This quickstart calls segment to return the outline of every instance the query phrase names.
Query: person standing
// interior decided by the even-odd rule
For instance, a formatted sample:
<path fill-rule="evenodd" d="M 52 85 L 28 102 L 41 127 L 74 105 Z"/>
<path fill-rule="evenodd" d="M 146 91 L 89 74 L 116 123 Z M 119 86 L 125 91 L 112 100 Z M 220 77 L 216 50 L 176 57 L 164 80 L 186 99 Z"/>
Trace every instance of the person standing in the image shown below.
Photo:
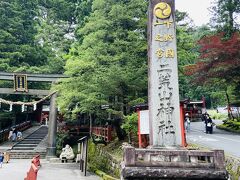
<path fill-rule="evenodd" d="M 206 133 L 207 125 L 207 113 L 205 111 L 204 115 L 203 113 L 201 118 L 204 123 L 204 133 Z"/>
<path fill-rule="evenodd" d="M 213 122 L 210 116 L 208 114 L 206 124 L 206 133 L 209 134 L 207 133 L 212 134 L 213 130 Z"/>
<path fill-rule="evenodd" d="M 9 152 L 5 152 L 3 153 L 5 161 L 7 164 L 10 160 L 10 156 Z"/>
<path fill-rule="evenodd" d="M 187 132 L 190 131 L 190 121 L 191 123 L 189 115 L 187 112 L 185 115 L 185 123 L 184 121 L 185 125 L 185 129 Z"/>
<path fill-rule="evenodd" d="M 13 129 L 12 128 L 9 130 L 9 134 L 8 139 L 11 140 L 12 140 L 13 133 Z"/>
<path fill-rule="evenodd" d="M 0 168 L 2 168 L 3 160 L 4 160 L 4 156 L 2 152 L 0 152 Z"/>
<path fill-rule="evenodd" d="M 18 141 L 22 140 L 22 136 L 23 138 L 22 133 L 21 131 L 17 131 L 17 139 Z"/>
<path fill-rule="evenodd" d="M 15 127 L 13 130 L 12 136 L 12 140 L 13 142 L 16 141 L 17 137 L 17 131 Z"/>

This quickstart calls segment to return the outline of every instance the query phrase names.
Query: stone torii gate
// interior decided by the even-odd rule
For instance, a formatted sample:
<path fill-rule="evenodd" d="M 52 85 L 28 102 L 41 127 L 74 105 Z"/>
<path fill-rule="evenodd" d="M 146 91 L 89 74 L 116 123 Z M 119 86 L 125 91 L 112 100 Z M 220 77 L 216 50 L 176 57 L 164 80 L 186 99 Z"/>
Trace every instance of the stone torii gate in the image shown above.
<path fill-rule="evenodd" d="M 40 74 L 18 73 L 14 73 L 0 72 L 0 80 L 13 81 L 14 81 L 14 88 L 0 88 L 0 94 L 22 94 L 29 95 L 46 96 L 50 94 L 50 90 L 30 89 L 27 88 L 27 83 L 28 81 L 37 82 L 49 82 L 53 84 L 57 82 L 60 78 L 65 78 L 68 76 L 57 74 Z M 57 119 L 57 110 L 56 101 L 57 93 L 54 93 L 51 95 L 50 102 L 49 122 L 48 137 L 47 158 L 54 157 L 55 157 L 56 153 L 56 141 Z"/>

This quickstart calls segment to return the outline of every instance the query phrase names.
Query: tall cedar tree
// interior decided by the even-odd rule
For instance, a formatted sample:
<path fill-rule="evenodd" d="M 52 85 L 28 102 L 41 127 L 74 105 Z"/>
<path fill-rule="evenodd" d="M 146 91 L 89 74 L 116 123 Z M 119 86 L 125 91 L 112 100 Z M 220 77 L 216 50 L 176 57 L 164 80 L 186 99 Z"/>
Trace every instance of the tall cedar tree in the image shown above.
<path fill-rule="evenodd" d="M 111 113 L 117 116 L 128 112 L 130 106 L 146 100 L 147 90 L 147 45 L 146 34 L 147 2 L 143 0 L 135 0 L 131 1 L 119 0 L 94 0 L 91 14 L 85 18 L 86 22 L 82 26 L 81 22 L 77 34 L 78 40 L 73 47 L 67 57 L 66 72 L 71 77 L 59 86 L 60 90 L 59 104 L 62 110 L 69 109 L 74 114 L 87 112 L 96 114 L 103 111 L 99 108 L 101 104 L 109 104 Z M 146 97 L 144 99 L 138 97 Z"/>
<path fill-rule="evenodd" d="M 240 12 L 240 0 L 215 0 L 214 2 L 214 6 L 211 7 L 211 10 L 213 15 L 211 19 L 211 26 L 215 28 L 218 32 L 223 32 L 225 33 L 225 37 L 231 37 L 231 36 L 239 27 L 237 20 L 238 15 Z"/>
<path fill-rule="evenodd" d="M 36 14 L 37 1 L 33 0 L 29 1 L 21 0 L 1 0 L 0 5 L 0 67 L 0 71 L 32 71 L 29 69 L 36 67 L 35 70 L 40 71 L 37 67 L 41 66 L 45 63 L 47 58 L 44 54 L 43 50 L 39 46 L 34 43 L 34 37 L 37 32 L 35 28 L 35 20 Z"/>

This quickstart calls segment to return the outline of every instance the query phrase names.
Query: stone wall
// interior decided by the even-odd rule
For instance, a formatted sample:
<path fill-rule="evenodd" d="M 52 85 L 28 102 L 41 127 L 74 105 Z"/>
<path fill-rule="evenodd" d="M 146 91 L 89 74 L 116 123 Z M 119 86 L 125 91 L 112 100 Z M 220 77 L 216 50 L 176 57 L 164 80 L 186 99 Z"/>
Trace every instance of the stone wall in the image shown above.
<path fill-rule="evenodd" d="M 118 178 L 120 177 L 120 161 L 116 159 L 109 153 L 104 150 L 104 146 L 95 144 L 92 142 L 89 143 L 88 154 L 88 166 L 91 171 L 95 172 L 102 171 L 108 175 Z"/>
<path fill-rule="evenodd" d="M 240 178 L 240 159 L 235 157 L 230 156 L 226 156 L 226 168 L 229 174 L 230 174 L 231 180 L 239 180 Z"/>
<path fill-rule="evenodd" d="M 104 150 L 104 146 L 100 145 L 97 145 L 91 142 L 89 144 L 89 155 L 88 153 L 89 168 L 93 171 L 102 176 L 105 176 L 98 173 L 96 172 L 102 171 L 108 175 L 118 178 L 120 177 L 120 166 L 121 160 L 119 160 L 115 159 L 112 155 Z M 240 178 L 240 159 L 235 157 L 229 156 L 225 156 L 226 162 L 226 166 L 227 170 L 231 177 L 231 180 L 239 180 Z"/>

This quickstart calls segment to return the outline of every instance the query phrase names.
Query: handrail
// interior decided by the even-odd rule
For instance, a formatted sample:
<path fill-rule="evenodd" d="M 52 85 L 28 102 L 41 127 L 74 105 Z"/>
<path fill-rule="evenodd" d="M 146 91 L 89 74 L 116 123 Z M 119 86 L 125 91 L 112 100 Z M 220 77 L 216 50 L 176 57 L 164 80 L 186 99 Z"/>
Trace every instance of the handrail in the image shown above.
<path fill-rule="evenodd" d="M 9 132 L 11 128 L 16 128 L 16 130 L 22 131 L 26 130 L 29 126 L 30 128 L 31 123 L 30 121 L 26 121 L 21 123 L 20 123 L 16 125 L 12 126 L 8 128 L 6 128 L 0 131 L 0 142 L 3 142 L 8 140 L 8 138 Z"/>
<path fill-rule="evenodd" d="M 80 169 L 83 173 L 84 170 L 84 176 L 86 176 L 87 162 L 87 156 L 88 142 L 88 138 L 89 137 L 85 136 L 83 137 L 78 140 L 80 142 L 78 143 L 80 154 L 80 158 L 79 163 L 80 161 Z"/>
<path fill-rule="evenodd" d="M 87 136 L 85 136 L 81 138 L 78 140 L 80 142 L 85 140 L 86 138 L 87 140 Z"/>

